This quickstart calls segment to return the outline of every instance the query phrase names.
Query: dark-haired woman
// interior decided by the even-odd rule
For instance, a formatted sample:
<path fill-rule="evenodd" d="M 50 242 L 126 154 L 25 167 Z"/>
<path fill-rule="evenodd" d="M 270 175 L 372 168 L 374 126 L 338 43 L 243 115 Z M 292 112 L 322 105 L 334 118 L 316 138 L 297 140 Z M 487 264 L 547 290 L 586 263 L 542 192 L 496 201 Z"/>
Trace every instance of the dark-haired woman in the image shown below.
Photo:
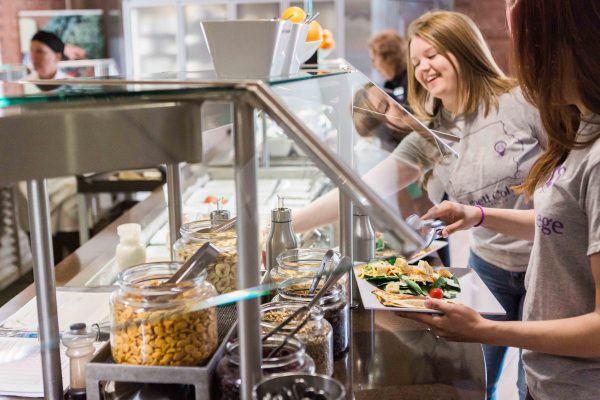
<path fill-rule="evenodd" d="M 582 400 L 600 399 L 600 139 L 600 82 L 596 78 L 600 62 L 600 2 L 575 0 L 514 0 L 507 3 L 507 13 L 518 69 L 518 75 L 527 98 L 538 107 L 548 139 L 547 149 L 533 166 L 527 179 L 517 189 L 534 199 L 535 210 L 507 210 L 476 207 L 447 202 L 429 211 L 425 216 L 443 219 L 451 223 L 444 231 L 445 235 L 480 224 L 489 230 L 534 241 L 526 278 L 527 291 L 524 308 L 524 322 L 500 322 L 487 320 L 465 306 L 432 300 L 426 306 L 444 312 L 439 316 L 404 315 L 427 323 L 441 336 L 452 340 L 469 341 L 524 348 L 523 357 L 530 397 L 537 400 L 573 399 Z"/>

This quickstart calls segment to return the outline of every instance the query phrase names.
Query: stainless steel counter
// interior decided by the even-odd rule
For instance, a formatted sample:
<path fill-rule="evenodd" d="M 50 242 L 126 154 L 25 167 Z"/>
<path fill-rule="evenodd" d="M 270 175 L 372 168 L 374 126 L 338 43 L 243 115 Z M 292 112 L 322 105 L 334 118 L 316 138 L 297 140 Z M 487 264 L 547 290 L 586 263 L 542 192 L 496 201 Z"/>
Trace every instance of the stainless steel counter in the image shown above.
<path fill-rule="evenodd" d="M 336 361 L 334 377 L 345 383 L 348 391 L 354 394 L 356 400 L 422 399 L 485 399 L 485 369 L 481 344 L 449 342 L 443 339 L 436 339 L 435 335 L 423 325 L 410 320 L 399 317 L 392 311 L 369 311 L 360 307 L 351 311 L 352 321 L 352 336 L 350 349 L 344 358 Z"/>

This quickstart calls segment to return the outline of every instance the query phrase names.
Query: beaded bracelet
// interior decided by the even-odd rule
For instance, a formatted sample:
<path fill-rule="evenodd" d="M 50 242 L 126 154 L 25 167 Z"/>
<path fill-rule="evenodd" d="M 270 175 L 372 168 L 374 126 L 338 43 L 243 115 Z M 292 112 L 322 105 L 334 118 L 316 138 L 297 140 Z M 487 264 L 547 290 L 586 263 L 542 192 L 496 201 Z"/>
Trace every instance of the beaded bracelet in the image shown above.
<path fill-rule="evenodd" d="M 481 213 L 481 218 L 479 222 L 475 225 L 473 226 L 476 227 L 477 227 L 483 224 L 485 217 L 485 213 L 483 207 L 480 205 L 476 205 L 474 206 L 478 207 Z"/>

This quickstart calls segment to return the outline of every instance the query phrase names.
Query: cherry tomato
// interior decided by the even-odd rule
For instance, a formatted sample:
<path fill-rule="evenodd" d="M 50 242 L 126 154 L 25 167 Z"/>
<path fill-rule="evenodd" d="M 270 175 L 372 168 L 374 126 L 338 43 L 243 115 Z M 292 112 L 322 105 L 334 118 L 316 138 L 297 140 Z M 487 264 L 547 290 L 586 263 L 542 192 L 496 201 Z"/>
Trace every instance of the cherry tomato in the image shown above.
<path fill-rule="evenodd" d="M 442 299 L 443 297 L 443 293 L 442 289 L 438 288 L 434 288 L 429 291 L 429 295 L 431 298 Z"/>

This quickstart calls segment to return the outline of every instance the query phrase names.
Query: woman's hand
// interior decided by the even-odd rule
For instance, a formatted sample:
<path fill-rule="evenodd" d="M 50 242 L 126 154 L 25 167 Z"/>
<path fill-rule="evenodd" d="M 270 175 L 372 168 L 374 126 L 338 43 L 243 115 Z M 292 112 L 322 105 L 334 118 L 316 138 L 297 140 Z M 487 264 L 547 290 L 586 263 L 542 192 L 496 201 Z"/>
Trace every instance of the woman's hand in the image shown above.
<path fill-rule="evenodd" d="M 460 304 L 455 304 L 436 299 L 429 299 L 425 301 L 425 307 L 442 312 L 444 314 L 431 314 L 419 313 L 397 312 L 399 316 L 422 322 L 432 328 L 436 336 L 444 338 L 451 341 L 468 342 L 484 342 L 486 329 L 494 322 L 481 317 L 478 313 L 472 309 Z"/>
<path fill-rule="evenodd" d="M 464 205 L 457 203 L 448 201 L 444 201 L 438 205 L 431 208 L 421 217 L 423 220 L 428 219 L 439 219 L 449 224 L 441 232 L 442 237 L 447 237 L 454 232 L 471 228 L 481 221 L 481 210 L 477 207 Z"/>

